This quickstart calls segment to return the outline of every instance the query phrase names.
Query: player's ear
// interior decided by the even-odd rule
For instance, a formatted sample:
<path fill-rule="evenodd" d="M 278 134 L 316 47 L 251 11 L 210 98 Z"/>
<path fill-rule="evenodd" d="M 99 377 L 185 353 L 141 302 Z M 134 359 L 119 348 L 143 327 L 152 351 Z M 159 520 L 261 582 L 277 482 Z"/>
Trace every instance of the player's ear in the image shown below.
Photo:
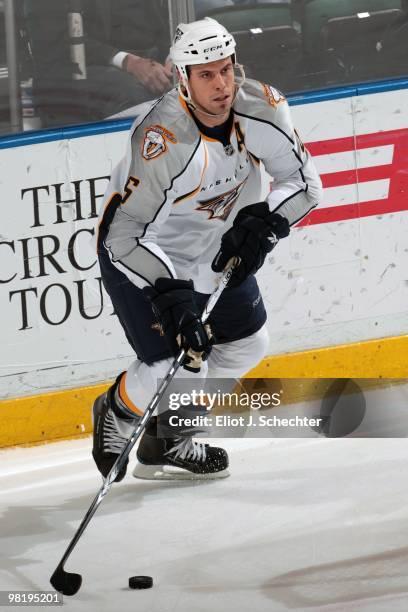
<path fill-rule="evenodd" d="M 184 96 L 188 96 L 188 93 L 184 77 L 178 71 L 178 75 L 179 84 L 181 91 Z"/>

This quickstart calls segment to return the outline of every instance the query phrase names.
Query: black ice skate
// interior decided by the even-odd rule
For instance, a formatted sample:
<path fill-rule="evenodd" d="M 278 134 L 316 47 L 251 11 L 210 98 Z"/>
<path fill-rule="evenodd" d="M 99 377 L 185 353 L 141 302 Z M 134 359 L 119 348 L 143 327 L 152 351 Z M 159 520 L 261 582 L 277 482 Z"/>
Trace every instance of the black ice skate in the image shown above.
<path fill-rule="evenodd" d="M 157 438 L 157 417 L 153 417 L 148 424 L 137 451 L 137 458 L 138 462 L 132 474 L 137 478 L 146 479 L 171 480 L 178 479 L 215 479 L 229 476 L 228 466 L 229 462 L 227 453 L 223 448 L 214 447 L 195 439 L 191 436 L 185 437 Z"/>
<path fill-rule="evenodd" d="M 121 377 L 118 377 L 116 383 L 103 394 L 96 399 L 93 406 L 93 447 L 92 454 L 98 469 L 104 478 L 108 475 L 117 458 L 131 434 L 136 424 L 137 419 L 125 418 L 116 405 L 114 398 L 114 393 Z M 128 459 L 125 464 L 118 474 L 114 482 L 119 482 L 124 478 L 127 469 Z"/>

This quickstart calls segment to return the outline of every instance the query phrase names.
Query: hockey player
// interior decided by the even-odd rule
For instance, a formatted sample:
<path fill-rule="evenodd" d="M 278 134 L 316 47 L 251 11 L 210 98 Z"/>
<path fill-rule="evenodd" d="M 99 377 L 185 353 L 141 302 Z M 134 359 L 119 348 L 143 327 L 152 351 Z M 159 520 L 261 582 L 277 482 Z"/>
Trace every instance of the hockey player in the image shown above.
<path fill-rule="evenodd" d="M 310 157 L 293 128 L 288 105 L 283 95 L 271 86 L 245 78 L 242 67 L 237 64 L 234 38 L 214 19 L 206 19 L 178 26 L 170 52 L 179 80 L 178 87 L 157 100 L 132 126 L 126 156 L 113 171 L 99 222 L 98 249 L 102 278 L 127 337 L 137 356 L 126 373 L 122 373 L 107 393 L 96 399 L 93 410 L 94 426 L 93 457 L 102 475 L 106 476 L 155 391 L 157 379 L 164 376 L 181 345 L 201 356 L 201 368 L 197 374 L 197 363 L 190 360 L 180 372 L 181 376 L 238 378 L 258 363 L 267 352 L 266 312 L 254 274 L 263 265 L 266 255 L 289 234 L 290 228 L 320 202 L 321 183 Z M 137 449 L 138 464 L 133 475 L 145 478 L 180 476 L 189 477 L 220 477 L 228 475 L 228 456 L 225 450 L 202 443 L 192 436 L 158 438 L 156 417 L 152 417 Z M 212 337 L 200 322 L 201 310 L 231 257 L 238 257 L 239 264 L 209 319 Z M 261 161 L 274 180 L 272 191 L 261 201 Z M 126 472 L 126 465 L 116 479 L 121 480 Z"/>

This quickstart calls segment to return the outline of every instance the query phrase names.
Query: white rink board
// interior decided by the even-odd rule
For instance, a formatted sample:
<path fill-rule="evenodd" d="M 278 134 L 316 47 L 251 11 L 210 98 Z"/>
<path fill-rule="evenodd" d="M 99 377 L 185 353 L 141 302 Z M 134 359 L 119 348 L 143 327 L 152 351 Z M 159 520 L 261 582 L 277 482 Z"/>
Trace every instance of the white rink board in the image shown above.
<path fill-rule="evenodd" d="M 32 394 L 47 390 L 79 386 L 111 378 L 132 360 L 132 354 L 105 293 L 101 307 L 99 272 L 90 238 L 96 221 L 92 216 L 99 205 L 102 195 L 112 168 L 123 154 L 127 138 L 126 131 L 0 150 L 1 201 L 7 212 L 3 217 L 0 241 L 0 280 L 2 353 L 0 367 L 0 398 Z M 268 326 L 271 338 L 270 355 L 408 333 L 408 259 L 406 241 L 408 233 L 408 214 L 404 210 L 386 212 L 393 181 L 380 170 L 392 166 L 397 148 L 388 142 L 383 143 L 380 134 L 371 146 L 315 156 L 319 171 L 327 175 L 356 171 L 356 181 L 326 188 L 324 207 L 336 211 L 358 202 L 384 201 L 384 213 L 366 216 L 362 206 L 361 216 L 294 229 L 272 254 L 258 276 L 269 315 Z M 318 143 L 386 132 L 407 133 L 408 89 L 291 107 L 294 121 L 305 143 Z M 360 182 L 355 168 L 371 174 Z"/>

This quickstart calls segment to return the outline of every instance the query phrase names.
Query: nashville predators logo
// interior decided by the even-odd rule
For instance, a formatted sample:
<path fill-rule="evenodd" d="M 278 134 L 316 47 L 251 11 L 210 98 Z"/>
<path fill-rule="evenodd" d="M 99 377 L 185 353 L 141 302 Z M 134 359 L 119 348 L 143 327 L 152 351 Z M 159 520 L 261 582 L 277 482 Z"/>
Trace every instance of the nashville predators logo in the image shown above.
<path fill-rule="evenodd" d="M 208 212 L 208 220 L 215 219 L 219 219 L 223 221 L 226 221 L 234 206 L 246 181 L 246 179 L 232 190 L 213 198 L 198 202 L 198 206 L 196 210 Z"/>
<path fill-rule="evenodd" d="M 262 83 L 264 93 L 270 105 L 274 106 L 272 107 L 277 107 L 279 103 L 283 102 L 285 99 L 284 95 L 278 90 L 271 86 L 266 84 Z"/>
<path fill-rule="evenodd" d="M 164 336 L 164 333 L 162 325 L 159 323 L 157 322 L 151 325 L 151 327 L 152 330 L 159 332 L 160 337 L 161 336 Z"/>
<path fill-rule="evenodd" d="M 142 148 L 142 155 L 144 159 L 148 161 L 156 158 L 167 151 L 167 146 L 166 141 L 177 143 L 177 140 L 172 133 L 162 126 L 158 125 L 154 125 L 145 129 L 145 136 Z"/>

